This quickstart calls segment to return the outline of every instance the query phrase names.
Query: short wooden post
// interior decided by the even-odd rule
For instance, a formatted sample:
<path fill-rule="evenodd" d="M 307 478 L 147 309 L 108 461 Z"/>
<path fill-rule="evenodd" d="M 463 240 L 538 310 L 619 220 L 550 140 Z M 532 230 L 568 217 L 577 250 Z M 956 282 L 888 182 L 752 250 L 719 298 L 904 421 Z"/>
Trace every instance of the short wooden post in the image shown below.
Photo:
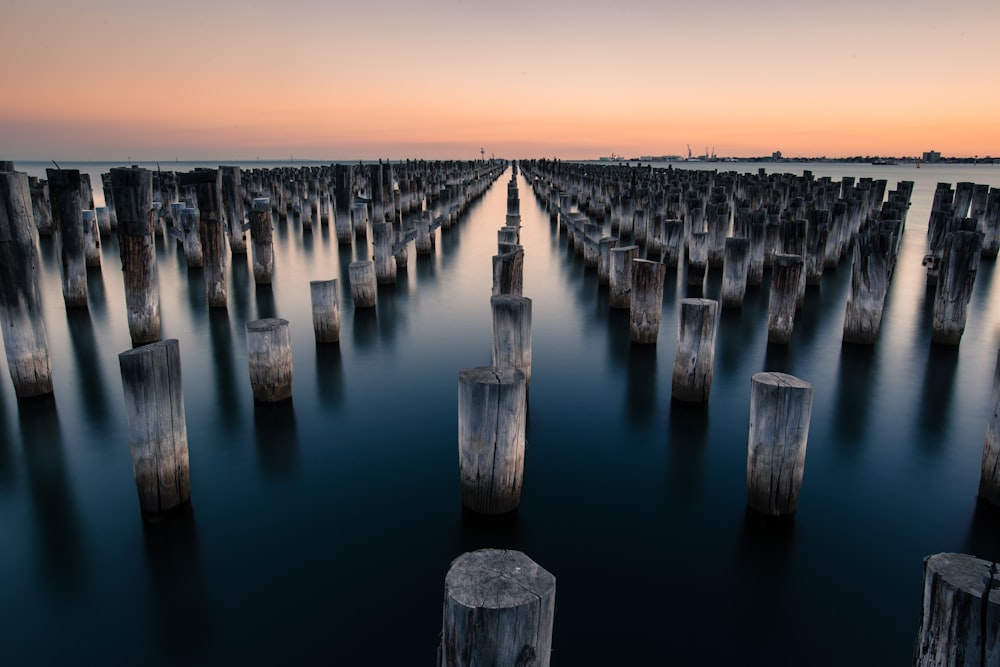
<path fill-rule="evenodd" d="M 85 263 L 88 268 L 101 268 L 100 234 L 97 221 L 96 210 L 85 209 L 81 211 L 81 218 L 84 237 L 84 245 Z"/>
<path fill-rule="evenodd" d="M 914 667 L 977 667 L 1000 664 L 1000 575 L 996 563 L 960 553 L 940 553 L 925 557 L 923 564 L 923 589 L 920 620 L 913 660 Z"/>
<path fill-rule="evenodd" d="M 154 229 L 155 213 L 153 209 L 152 172 L 142 168 L 111 168 L 112 187 L 118 215 L 118 234 L 126 301 L 128 325 L 133 347 L 159 340 L 160 335 L 160 304 L 155 251 Z"/>
<path fill-rule="evenodd" d="M 609 292 L 609 307 L 615 309 L 629 309 L 631 301 L 632 267 L 633 260 L 638 259 L 639 249 L 638 245 L 628 245 L 610 249 Z"/>
<path fill-rule="evenodd" d="M 310 288 L 313 323 L 316 343 L 339 343 L 340 327 L 340 306 L 337 279 L 330 280 L 310 281 Z"/>
<path fill-rule="evenodd" d="M 758 216 L 751 220 L 750 225 L 750 260 L 748 269 L 747 282 L 748 286 L 759 286 L 762 282 L 765 260 L 766 227 L 764 219 Z"/>
<path fill-rule="evenodd" d="M 983 451 L 981 466 L 981 475 L 978 492 L 980 498 L 1000 508 L 1000 354 L 998 354 L 994 375 L 991 400 Z"/>
<path fill-rule="evenodd" d="M 610 270 L 611 256 L 610 251 L 618 246 L 618 239 L 614 237 L 602 237 L 599 242 L 598 249 L 598 263 L 597 267 L 599 284 L 608 284 L 610 277 Z"/>
<path fill-rule="evenodd" d="M 286 400 L 292 398 L 292 355 L 288 321 L 280 318 L 266 318 L 246 322 L 246 336 L 250 382 L 254 399 L 257 403 L 272 403 Z"/>
<path fill-rule="evenodd" d="M 119 354 L 119 358 L 129 433 L 133 469 L 142 514 L 157 514 L 180 507 L 189 501 L 190 495 L 188 447 L 182 385 L 179 343 L 175 338 L 142 346 Z"/>
<path fill-rule="evenodd" d="M 372 234 L 374 250 L 374 263 L 376 280 L 378 284 L 395 284 L 397 266 L 393 251 L 393 232 L 391 223 L 381 222 L 372 222 Z"/>
<path fill-rule="evenodd" d="M 446 576 L 442 631 L 437 663 L 438 667 L 471 667 L 482 665 L 521 667 L 549 667 L 555 609 L 555 577 L 520 551 L 485 549 L 464 554 L 453 562 Z"/>
<path fill-rule="evenodd" d="M 196 207 L 183 207 L 180 213 L 180 227 L 183 237 L 183 246 L 186 264 L 189 269 L 203 267 L 204 263 L 203 254 L 199 232 L 199 223 L 200 213 Z"/>
<path fill-rule="evenodd" d="M 532 301 L 527 297 L 503 294 L 491 297 L 493 330 L 492 345 L 492 365 L 496 367 L 509 367 L 521 370 L 525 377 L 526 390 L 530 389 L 531 371 L 531 339 Z"/>
<path fill-rule="evenodd" d="M 251 233 L 251 250 L 254 281 L 256 285 L 264 285 L 271 284 L 273 277 L 273 228 L 269 198 L 254 198 L 249 216 L 249 226 Z"/>
<path fill-rule="evenodd" d="M 416 253 L 419 256 L 429 255 L 433 254 L 434 248 L 434 238 L 429 219 L 421 218 L 415 222 L 416 235 L 414 244 Z"/>
<path fill-rule="evenodd" d="M 724 240 L 724 256 L 723 279 L 720 298 L 722 308 L 741 308 L 745 294 L 750 262 L 750 244 L 747 239 L 729 237 Z"/>
<path fill-rule="evenodd" d="M 636 258 L 632 260 L 632 269 L 630 295 L 630 334 L 632 343 L 643 344 L 656 344 L 662 316 L 662 304 L 666 267 L 659 262 Z"/>
<path fill-rule="evenodd" d="M 352 262 L 349 266 L 349 279 L 353 301 L 355 308 L 374 308 L 376 304 L 376 280 L 374 262 L 370 260 Z"/>
<path fill-rule="evenodd" d="M 703 285 L 707 273 L 710 242 L 710 238 L 708 232 L 692 232 L 688 249 L 687 280 L 688 285 Z"/>
<path fill-rule="evenodd" d="M 803 265 L 802 257 L 795 255 L 776 254 L 774 254 L 768 309 L 768 343 L 779 344 L 788 344 L 791 339 Z"/>
<path fill-rule="evenodd" d="M 227 284 L 225 278 L 226 268 L 225 233 L 222 216 L 221 197 L 221 172 L 216 169 L 204 169 L 180 175 L 180 184 L 194 187 L 198 201 L 199 217 L 199 233 L 203 255 L 204 275 L 207 302 L 209 307 L 226 308 L 228 300 Z"/>
<path fill-rule="evenodd" d="M 523 473 L 526 417 L 526 384 L 524 372 L 515 368 L 479 367 L 460 371 L 458 375 L 458 429 L 461 493 L 463 505 L 470 510 L 484 514 L 500 514 L 514 511 L 519 505 Z"/>
<path fill-rule="evenodd" d="M 352 208 L 352 226 L 355 237 L 359 240 L 367 240 L 368 216 L 368 211 L 367 204 L 363 202 L 355 202 Z"/>
<path fill-rule="evenodd" d="M 82 216 L 80 171 L 71 169 L 46 169 L 50 191 L 52 214 L 59 237 L 60 266 L 62 270 L 62 284 L 65 307 L 88 307 L 88 293 L 86 276 L 85 239 L 83 231 Z"/>
<path fill-rule="evenodd" d="M 746 479 L 749 507 L 763 514 L 774 516 L 788 515 L 795 512 L 802 482 L 813 395 L 812 384 L 785 373 L 763 372 L 754 374 L 751 381 L 750 414 Z"/>
<path fill-rule="evenodd" d="M 111 225 L 110 209 L 106 206 L 105 206 L 95 208 L 96 218 L 97 216 L 98 229 L 100 236 L 109 236 L 112 230 Z"/>
<path fill-rule="evenodd" d="M 880 327 L 888 286 L 891 256 L 890 247 L 890 237 L 873 229 L 869 229 L 859 234 L 854 243 L 851 284 L 846 307 L 843 337 L 843 342 L 872 345 L 876 342 Z"/>
<path fill-rule="evenodd" d="M 663 221 L 663 242 L 661 254 L 661 260 L 663 264 L 669 268 L 677 268 L 684 250 L 684 221 L 677 219 L 668 219 Z"/>
<path fill-rule="evenodd" d="M 982 233 L 969 231 L 958 231 L 948 234 L 944 243 L 939 280 L 936 289 L 932 320 L 932 341 L 937 344 L 950 345 L 958 345 L 964 332 L 967 316 L 967 308 L 970 301 L 980 259 L 983 237 Z"/>
<path fill-rule="evenodd" d="M 514 251 L 493 256 L 493 283 L 492 296 L 505 294 L 521 296 L 523 289 L 523 263 L 524 251 L 519 245 Z"/>
<path fill-rule="evenodd" d="M 686 298 L 679 301 L 677 341 L 672 377 L 672 399 L 688 402 L 704 402 L 709 399 L 714 369 L 714 354 L 719 313 L 718 302 L 714 300 L 697 298 Z"/>
<path fill-rule="evenodd" d="M 17 398 L 25 398 L 52 393 L 53 387 L 40 285 L 38 252 L 36 246 L 37 230 L 32 208 L 32 199 L 27 174 L 3 171 L 0 175 L 0 321 L 8 368 Z"/>

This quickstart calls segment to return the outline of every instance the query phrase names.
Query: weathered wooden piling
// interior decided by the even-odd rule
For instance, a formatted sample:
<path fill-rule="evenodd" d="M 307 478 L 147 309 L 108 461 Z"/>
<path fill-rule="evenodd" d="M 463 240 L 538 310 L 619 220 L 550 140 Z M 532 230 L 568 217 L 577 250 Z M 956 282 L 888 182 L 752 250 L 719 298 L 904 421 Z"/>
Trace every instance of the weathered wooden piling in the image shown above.
<path fill-rule="evenodd" d="M 415 222 L 416 235 L 414 241 L 414 245 L 417 255 L 422 256 L 433 254 L 434 248 L 434 238 L 430 220 L 426 218 L 421 218 Z"/>
<path fill-rule="evenodd" d="M 255 403 L 274 403 L 292 398 L 292 355 L 288 321 L 280 318 L 267 318 L 246 322 L 246 337 L 250 382 Z"/>
<path fill-rule="evenodd" d="M 611 249 L 618 247 L 618 239 L 614 237 L 603 237 L 599 240 L 598 249 L 598 263 L 597 268 L 599 284 L 608 284 L 610 277 Z"/>
<path fill-rule="evenodd" d="M 530 390 L 531 372 L 532 301 L 527 297 L 503 294 L 491 297 L 493 333 L 492 338 L 492 363 L 494 367 L 519 369 L 524 373 L 526 390 Z"/>
<path fill-rule="evenodd" d="M 484 514 L 500 514 L 514 511 L 519 505 L 523 474 L 526 418 L 526 380 L 523 372 L 515 368 L 479 367 L 460 371 L 458 375 L 458 426 L 461 493 L 463 505 L 470 510 Z"/>
<path fill-rule="evenodd" d="M 227 308 L 228 292 L 225 276 L 226 271 L 225 234 L 222 217 L 221 200 L 221 173 L 216 169 L 204 169 L 180 175 L 179 181 L 182 186 L 190 186 L 195 189 L 199 212 L 199 234 L 203 256 L 204 276 L 207 302 L 210 307 Z"/>
<path fill-rule="evenodd" d="M 133 346 L 143 345 L 158 340 L 160 336 L 160 305 L 155 248 L 152 173 L 142 167 L 110 169 L 112 185 L 118 216 L 118 235 L 126 302 L 128 326 Z"/>
<path fill-rule="evenodd" d="M 87 307 L 88 292 L 86 276 L 85 237 L 83 232 L 80 175 L 79 170 L 46 169 L 50 192 L 52 213 L 58 233 L 60 261 L 64 302 L 66 307 Z"/>
<path fill-rule="evenodd" d="M 254 198 L 249 216 L 249 222 L 251 234 L 251 248 L 253 276 L 256 285 L 266 285 L 272 283 L 274 258 L 273 251 L 273 228 L 269 198 Z"/>
<path fill-rule="evenodd" d="M 521 296 L 523 289 L 523 262 L 524 250 L 519 246 L 513 251 L 493 256 L 493 287 L 492 292 L 493 296 L 505 294 Z"/>
<path fill-rule="evenodd" d="M 662 316 L 662 304 L 666 267 L 659 262 L 635 258 L 632 262 L 630 297 L 630 337 L 633 344 L 656 344 Z"/>
<path fill-rule="evenodd" d="M 102 206 L 95 209 L 99 234 L 101 236 L 108 236 L 112 232 L 110 210 L 107 206 Z"/>
<path fill-rule="evenodd" d="M 683 402 L 705 402 L 709 399 L 714 369 L 714 353 L 719 314 L 718 302 L 710 299 L 688 298 L 679 300 L 677 340 L 672 376 L 672 398 Z"/>
<path fill-rule="evenodd" d="M 244 209 L 242 195 L 242 188 L 241 171 L 239 166 L 220 166 L 221 178 L 221 197 L 225 223 L 228 233 L 231 252 L 235 255 L 245 255 L 247 250 L 246 237 L 244 230 Z"/>
<path fill-rule="evenodd" d="M 482 665 L 508 665 L 512 667 L 549 667 L 555 609 L 555 578 L 520 551 L 485 549 L 463 554 L 452 563 L 445 580 L 445 592 L 441 638 L 437 662 L 438 667 L 472 667 Z"/>
<path fill-rule="evenodd" d="M 981 476 L 978 491 L 979 497 L 995 506 L 1000 507 L 1000 352 L 995 367 L 991 399 L 981 464 Z"/>
<path fill-rule="evenodd" d="M 788 374 L 771 372 L 754 373 L 751 381 L 750 412 L 746 479 L 748 504 L 751 509 L 770 516 L 792 515 L 796 510 L 802 482 L 812 404 L 813 388 L 811 384 Z"/>
<path fill-rule="evenodd" d="M 724 246 L 724 254 L 723 279 L 720 298 L 722 308 L 741 308 L 745 294 L 750 262 L 750 243 L 747 239 L 730 237 L 725 239 Z"/>
<path fill-rule="evenodd" d="M 967 316 L 967 308 L 971 298 L 980 258 L 983 236 L 979 232 L 965 231 L 949 233 L 944 242 L 938 283 L 935 294 L 932 319 L 932 341 L 937 344 L 950 345 L 958 345 L 964 332 Z"/>
<path fill-rule="evenodd" d="M 26 173 L 0 172 L 0 321 L 8 368 L 17 398 L 25 398 L 52 393 L 53 387 L 40 285 L 38 253 L 36 243 L 37 229 L 32 210 L 32 198 Z"/>
<path fill-rule="evenodd" d="M 310 281 L 310 288 L 313 324 L 316 343 L 339 343 L 341 315 L 337 279 Z"/>
<path fill-rule="evenodd" d="M 356 240 L 367 240 L 367 233 L 369 217 L 367 204 L 363 202 L 355 202 L 352 208 L 352 227 Z"/>
<path fill-rule="evenodd" d="M 610 249 L 609 292 L 609 307 L 615 309 L 629 309 L 631 301 L 632 267 L 633 260 L 638 259 L 639 249 L 638 245 L 628 245 Z"/>
<path fill-rule="evenodd" d="M 119 354 L 119 358 L 129 434 L 133 471 L 143 514 L 156 514 L 176 509 L 189 501 L 190 493 L 188 445 L 182 386 L 179 344 L 175 338 L 138 347 Z"/>
<path fill-rule="evenodd" d="M 917 639 L 912 663 L 914 667 L 982 667 L 1000 664 L 1000 574 L 996 563 L 960 553 L 940 553 L 925 557 L 923 564 L 923 592 Z"/>
<path fill-rule="evenodd" d="M 663 221 L 663 237 L 661 255 L 661 260 L 664 265 L 669 268 L 673 268 L 677 267 L 684 253 L 685 248 L 684 235 L 684 221 L 677 219 L 668 219 Z"/>
<path fill-rule="evenodd" d="M 702 286 L 704 283 L 709 264 L 709 250 L 710 238 L 708 232 L 693 232 L 690 236 L 690 240 L 688 248 L 687 279 L 688 285 Z"/>
<path fill-rule="evenodd" d="M 803 262 L 801 256 L 776 253 L 773 259 L 772 274 L 768 307 L 768 343 L 779 344 L 789 344 L 794 326 L 794 321 L 803 268 Z"/>
<path fill-rule="evenodd" d="M 31 192 L 32 210 L 34 220 L 39 236 L 52 236 L 56 230 L 55 223 L 53 216 L 48 181 L 29 176 L 29 187 Z"/>
<path fill-rule="evenodd" d="M 199 223 L 200 213 L 196 207 L 183 207 L 180 213 L 180 230 L 183 237 L 182 241 L 186 264 L 187 268 L 200 268 L 204 266 L 204 260 L 199 231 Z"/>
<path fill-rule="evenodd" d="M 376 304 L 376 279 L 374 261 L 370 260 L 352 262 L 349 266 L 349 279 L 353 301 L 355 308 L 374 308 Z"/>
<path fill-rule="evenodd" d="M 88 268 L 101 268 L 100 235 L 97 220 L 96 211 L 91 209 L 83 209 L 81 212 L 81 219 L 84 238 L 84 249 L 85 263 Z"/>
<path fill-rule="evenodd" d="M 373 222 L 371 226 L 374 250 L 374 262 L 376 281 L 380 284 L 394 284 L 396 280 L 396 273 L 397 267 L 393 251 L 393 232 L 391 223 L 383 222 Z"/>
<path fill-rule="evenodd" d="M 844 324 L 843 341 L 848 343 L 865 344 L 875 344 L 878 335 L 888 288 L 891 257 L 890 238 L 876 229 L 869 228 L 858 235 L 854 245 L 851 284 L 847 302 Z"/>

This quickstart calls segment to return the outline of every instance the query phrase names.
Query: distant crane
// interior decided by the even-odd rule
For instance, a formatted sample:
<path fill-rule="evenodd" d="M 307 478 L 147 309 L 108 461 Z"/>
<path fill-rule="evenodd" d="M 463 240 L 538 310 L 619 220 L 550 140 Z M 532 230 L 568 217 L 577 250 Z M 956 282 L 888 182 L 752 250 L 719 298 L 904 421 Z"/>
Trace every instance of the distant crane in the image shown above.
<path fill-rule="evenodd" d="M 484 147 L 481 147 L 481 159 L 484 160 L 485 160 L 485 151 Z"/>
<path fill-rule="evenodd" d="M 687 154 L 688 160 L 690 160 L 692 156 L 692 152 L 689 144 L 687 144 Z"/>

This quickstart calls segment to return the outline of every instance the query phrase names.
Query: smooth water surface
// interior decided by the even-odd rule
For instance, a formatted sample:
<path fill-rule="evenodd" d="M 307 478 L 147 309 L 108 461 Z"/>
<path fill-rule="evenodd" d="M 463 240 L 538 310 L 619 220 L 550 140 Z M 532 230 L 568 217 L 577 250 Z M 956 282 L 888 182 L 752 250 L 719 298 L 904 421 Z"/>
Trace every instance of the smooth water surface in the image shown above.
<path fill-rule="evenodd" d="M 997 167 L 806 165 L 815 174 L 917 181 L 878 343 L 872 349 L 840 346 L 850 272 L 846 262 L 810 291 L 787 348 L 766 345 L 767 286 L 749 290 L 744 309 L 721 316 L 711 400 L 704 409 L 670 403 L 677 302 L 687 291 L 683 268 L 668 276 L 658 345 L 630 346 L 627 315 L 611 312 L 594 270 L 585 270 L 519 175 L 526 296 L 533 298 L 533 365 L 523 495 L 517 516 L 491 522 L 463 513 L 458 492 L 457 372 L 490 362 L 492 258 L 505 217 L 508 170 L 451 230 L 438 230 L 434 257 L 415 257 L 396 285 L 379 288 L 376 315 L 353 312 L 345 266 L 371 252 L 366 244 L 339 250 L 331 226 L 306 235 L 294 221 L 275 223 L 275 282 L 256 289 L 246 257 L 230 262 L 228 310 L 207 309 L 202 274 L 187 271 L 181 249 L 160 239 L 157 252 L 164 338 L 180 339 L 194 509 L 189 519 L 144 526 L 133 481 L 117 354 L 130 346 L 116 241 L 104 239 L 102 269 L 89 272 L 90 310 L 67 311 L 62 302 L 57 251 L 51 239 L 40 239 L 45 314 L 56 389 L 54 398 L 17 402 L 4 361 L 0 370 L 0 655 L 3 664 L 433 664 L 439 636 L 444 577 L 451 560 L 464 551 L 488 546 L 518 548 L 558 577 L 553 664 L 759 664 L 788 665 L 907 664 L 916 638 L 923 556 L 955 550 L 1000 560 L 1000 518 L 975 506 L 979 466 L 999 341 L 994 262 L 981 264 L 962 345 L 955 350 L 930 346 L 931 303 L 921 264 L 934 183 L 968 181 L 1000 185 Z M 804 484 L 797 514 L 791 522 L 764 524 L 744 512 L 750 376 L 760 370 L 787 371 L 815 384 Z M 294 361 L 293 402 L 276 408 L 254 407 L 248 377 L 244 323 L 268 315 L 290 320 Z M 309 280 L 339 277 L 343 320 L 340 346 L 316 346 L 311 328 Z M 721 270 L 709 274 L 705 296 L 718 298 Z M 714 165 L 749 172 L 761 165 Z"/>

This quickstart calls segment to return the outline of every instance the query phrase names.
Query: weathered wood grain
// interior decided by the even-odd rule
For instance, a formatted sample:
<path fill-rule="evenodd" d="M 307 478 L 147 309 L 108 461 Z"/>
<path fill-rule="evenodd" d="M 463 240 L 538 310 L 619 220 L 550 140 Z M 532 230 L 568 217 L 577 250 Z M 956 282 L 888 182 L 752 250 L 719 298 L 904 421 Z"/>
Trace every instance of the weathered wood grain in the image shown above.
<path fill-rule="evenodd" d="M 662 304 L 666 267 L 659 262 L 635 258 L 632 262 L 630 297 L 630 337 L 633 344 L 656 344 L 662 316 Z"/>
<path fill-rule="evenodd" d="M 709 398 L 714 370 L 714 355 L 719 313 L 718 302 L 710 299 L 688 298 L 679 301 L 678 318 L 677 341 L 672 374 L 672 398 L 683 402 L 705 402 Z"/>
<path fill-rule="evenodd" d="M 376 304 L 376 282 L 374 261 L 370 260 L 354 261 L 349 266 L 349 279 L 352 297 L 355 308 L 374 308 Z"/>
<path fill-rule="evenodd" d="M 246 322 L 246 337 L 250 382 L 254 399 L 258 403 L 272 403 L 287 400 L 292 397 L 292 378 L 293 374 L 292 355 L 288 320 L 279 318 L 267 318 Z"/>
<path fill-rule="evenodd" d="M 331 280 L 311 281 L 310 288 L 313 324 L 316 343 L 335 343 L 339 342 L 341 320 L 338 284 L 336 278 Z"/>

